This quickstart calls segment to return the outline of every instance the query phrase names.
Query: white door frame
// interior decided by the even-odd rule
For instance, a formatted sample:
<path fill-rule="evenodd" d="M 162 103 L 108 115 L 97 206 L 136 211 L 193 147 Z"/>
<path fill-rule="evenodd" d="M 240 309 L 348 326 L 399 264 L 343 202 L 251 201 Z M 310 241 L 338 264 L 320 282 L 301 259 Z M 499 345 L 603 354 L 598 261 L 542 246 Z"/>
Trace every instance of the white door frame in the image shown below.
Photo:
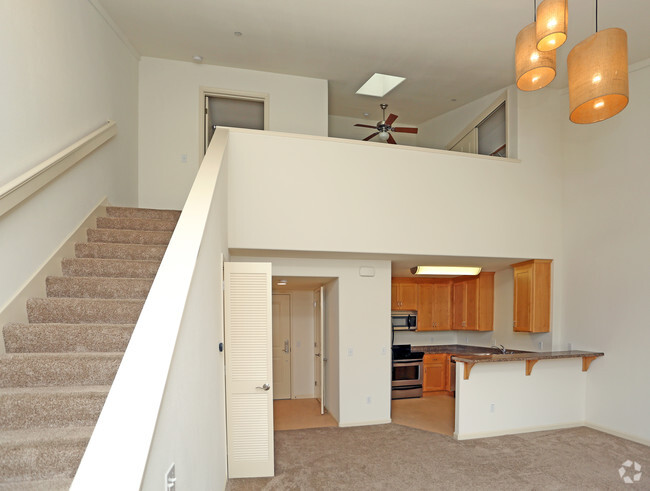
<path fill-rule="evenodd" d="M 205 101 L 206 97 L 214 97 L 241 100 L 264 102 L 264 130 L 269 130 L 270 94 L 254 92 L 215 88 L 201 86 L 199 92 L 199 163 L 201 162 L 205 153 L 206 113 Z"/>

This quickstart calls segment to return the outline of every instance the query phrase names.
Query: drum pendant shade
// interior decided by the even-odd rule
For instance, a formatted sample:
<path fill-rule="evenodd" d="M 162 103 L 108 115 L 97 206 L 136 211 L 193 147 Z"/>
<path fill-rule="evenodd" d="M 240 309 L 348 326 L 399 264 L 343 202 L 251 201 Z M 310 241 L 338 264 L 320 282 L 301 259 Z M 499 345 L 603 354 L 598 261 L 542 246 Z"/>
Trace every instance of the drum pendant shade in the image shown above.
<path fill-rule="evenodd" d="M 546 86 L 554 79 L 556 72 L 556 50 L 544 52 L 537 50 L 536 31 L 536 23 L 533 22 L 521 30 L 518 34 L 516 39 L 515 58 L 517 87 L 522 90 L 527 91 L 531 91 L 540 89 Z"/>
<path fill-rule="evenodd" d="M 567 57 L 569 87 L 570 109 L 570 120 L 575 123 L 583 124 L 594 123 L 610 118 L 625 108 L 629 99 L 628 76 L 627 37 L 625 30 L 616 27 L 597 32 L 574 47 Z"/>
<path fill-rule="evenodd" d="M 547 51 L 554 50 L 560 46 L 565 42 L 567 37 L 568 15 L 568 0 L 545 0 L 537 7 L 536 36 L 536 46 L 539 51 Z"/>

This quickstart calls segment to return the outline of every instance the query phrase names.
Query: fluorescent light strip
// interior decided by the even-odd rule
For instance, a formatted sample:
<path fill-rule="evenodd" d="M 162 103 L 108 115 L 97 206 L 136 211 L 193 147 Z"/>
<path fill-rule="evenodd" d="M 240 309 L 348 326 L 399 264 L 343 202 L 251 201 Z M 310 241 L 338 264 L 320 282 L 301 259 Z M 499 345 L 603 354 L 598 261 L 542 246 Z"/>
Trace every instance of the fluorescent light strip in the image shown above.
<path fill-rule="evenodd" d="M 401 77 L 376 73 L 368 79 L 356 93 L 356 94 L 373 96 L 378 97 L 383 97 L 406 79 Z"/>
<path fill-rule="evenodd" d="M 470 275 L 474 276 L 479 274 L 481 271 L 481 267 L 445 266 L 417 266 L 410 269 L 413 275 L 448 275 L 453 276 Z"/>

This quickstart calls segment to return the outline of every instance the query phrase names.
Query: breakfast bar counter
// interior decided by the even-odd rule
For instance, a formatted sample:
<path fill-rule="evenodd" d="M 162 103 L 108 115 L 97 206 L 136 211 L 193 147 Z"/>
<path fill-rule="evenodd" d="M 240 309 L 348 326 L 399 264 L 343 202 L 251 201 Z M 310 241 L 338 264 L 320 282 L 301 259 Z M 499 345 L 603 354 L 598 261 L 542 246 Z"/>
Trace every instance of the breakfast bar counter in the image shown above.
<path fill-rule="evenodd" d="M 521 352 L 506 354 L 456 355 L 452 357 L 453 361 L 464 363 L 465 367 L 464 374 L 464 379 L 467 380 L 474 365 L 480 363 L 494 363 L 518 361 L 525 361 L 526 367 L 526 375 L 530 375 L 533 367 L 539 360 L 543 360 L 573 358 L 582 358 L 582 371 L 587 371 L 592 361 L 599 357 L 605 356 L 603 352 L 594 352 L 575 350 L 569 351 L 528 352 Z"/>

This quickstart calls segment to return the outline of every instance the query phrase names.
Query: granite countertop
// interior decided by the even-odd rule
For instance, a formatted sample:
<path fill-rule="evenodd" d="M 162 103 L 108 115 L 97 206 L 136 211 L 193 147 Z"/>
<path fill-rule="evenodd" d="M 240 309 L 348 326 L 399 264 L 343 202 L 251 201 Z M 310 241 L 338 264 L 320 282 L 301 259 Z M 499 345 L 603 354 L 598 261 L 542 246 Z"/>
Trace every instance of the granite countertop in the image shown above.
<path fill-rule="evenodd" d="M 453 357 L 454 360 L 460 362 L 474 363 L 497 362 L 520 361 L 532 360 L 551 359 L 594 357 L 604 356 L 603 352 L 595 352 L 575 350 L 569 351 L 557 351 L 535 352 L 521 352 L 509 354 L 502 354 L 498 353 L 494 354 L 484 355 L 460 354 Z"/>
<path fill-rule="evenodd" d="M 484 353 L 499 354 L 501 353 L 499 349 L 494 348 L 477 346 L 454 344 L 450 344 L 448 345 L 436 345 L 416 346 L 412 346 L 412 351 L 421 351 L 427 354 L 449 353 L 453 355 L 474 355 L 479 353 L 484 354 Z M 516 350 L 507 350 L 517 353 L 530 353 L 524 351 Z"/>

